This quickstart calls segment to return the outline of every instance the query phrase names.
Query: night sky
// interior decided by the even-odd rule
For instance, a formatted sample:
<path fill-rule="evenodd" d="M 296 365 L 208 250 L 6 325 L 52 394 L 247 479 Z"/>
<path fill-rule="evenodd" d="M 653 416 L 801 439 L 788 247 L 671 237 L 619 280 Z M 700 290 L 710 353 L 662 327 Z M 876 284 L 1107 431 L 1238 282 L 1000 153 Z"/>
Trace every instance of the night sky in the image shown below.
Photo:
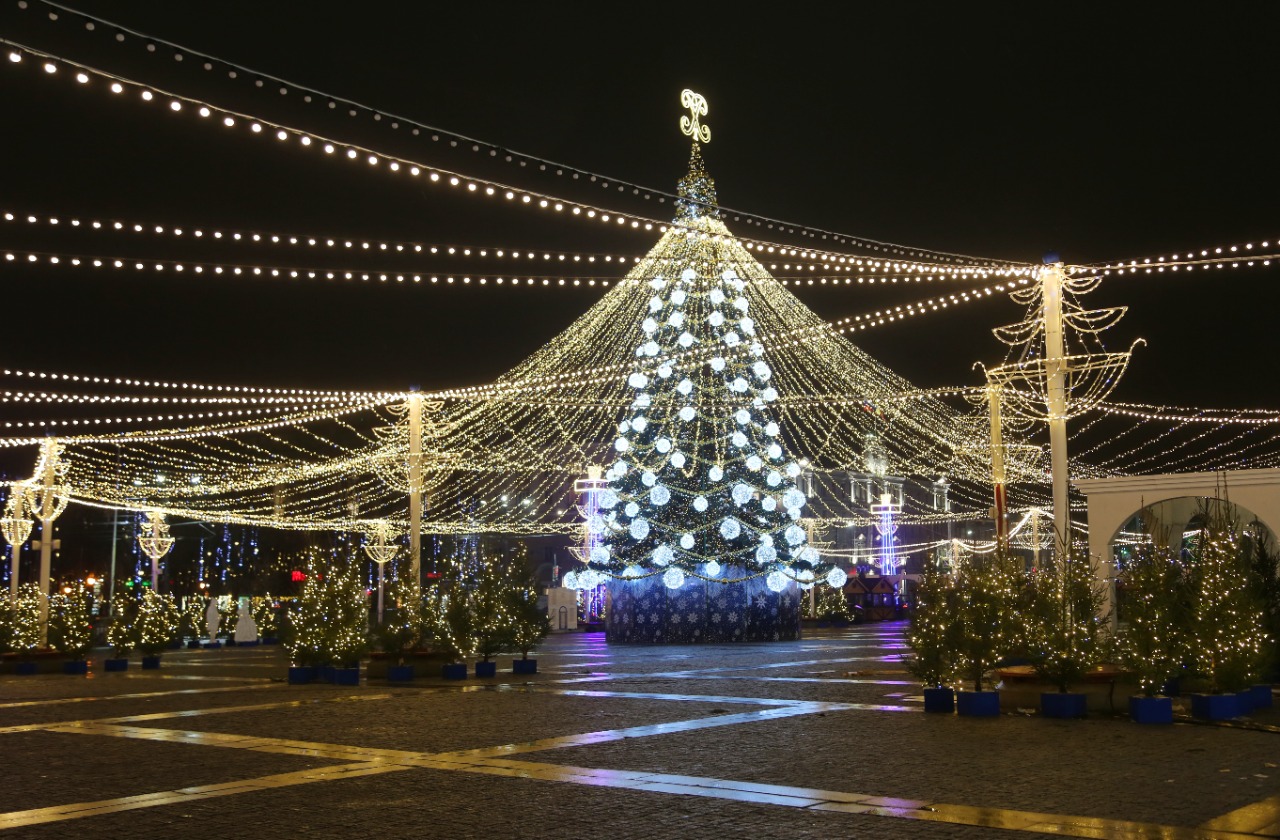
<path fill-rule="evenodd" d="M 672 206 L 617 190 L 616 179 L 670 192 L 685 169 L 689 145 L 678 129 L 680 91 L 689 86 L 707 97 L 713 138 L 704 155 L 725 207 L 833 231 L 944 251 L 1031 262 L 1054 250 L 1070 263 L 1151 256 L 1280 238 L 1274 111 L 1280 71 L 1273 52 L 1280 5 L 1243 2 L 1148 14 L 1104 4 L 1043 4 L 973 9 L 973 4 L 792 4 L 754 15 L 742 4 L 467 3 L 75 2 L 71 5 L 151 36 L 478 141 L 432 140 L 361 112 L 354 117 L 254 76 L 203 60 L 98 26 L 34 1 L 0 0 L 0 34 L 10 40 L 255 116 L 467 174 L 667 220 Z M 147 276 L 4 266 L 5 368 L 265 386 L 377 390 L 478 384 L 491 380 L 558 333 L 601 294 L 587 289 L 368 287 L 340 282 Z M 0 203 L 4 211 L 273 233 L 622 255 L 642 255 L 658 238 L 530 211 L 344 162 L 105 91 L 104 83 L 77 86 L 63 70 L 53 79 L 31 61 L 0 72 Z M 1147 339 L 1114 399 L 1211 407 L 1273 407 L 1277 267 L 1109 279 L 1090 303 L 1130 306 L 1130 315 L 1106 337 L 1112 350 Z M 0 226 L 0 247 L 109 257 L 207 259 L 299 267 L 512 274 L 511 264 L 176 242 L 168 237 L 95 234 L 10 223 Z M 999 362 L 1004 352 L 989 328 L 1019 319 L 1019 306 L 996 299 L 860 334 L 855 342 L 921 386 L 977 385 L 974 361 Z M 931 296 L 941 289 L 924 286 L 797 291 L 803 300 L 830 320 Z M 504 161 L 509 149 L 604 175 L 610 186 L 540 171 L 536 162 Z M 728 220 L 734 232 L 805 246 L 814 241 Z M 4 405 L 4 416 L 38 420 L 41 410 Z M 617 279 L 621 271 L 605 266 L 569 274 Z"/>

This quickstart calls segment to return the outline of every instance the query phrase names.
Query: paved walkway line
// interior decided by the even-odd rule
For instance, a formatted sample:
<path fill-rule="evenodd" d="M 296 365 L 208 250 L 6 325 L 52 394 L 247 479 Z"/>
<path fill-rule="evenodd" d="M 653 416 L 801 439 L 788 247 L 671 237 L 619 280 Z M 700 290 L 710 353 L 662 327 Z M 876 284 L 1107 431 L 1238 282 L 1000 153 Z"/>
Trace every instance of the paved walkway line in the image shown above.
<path fill-rule="evenodd" d="M 283 688 L 282 684 L 256 683 L 240 686 L 193 689 L 177 689 L 165 691 L 142 692 L 122 694 L 50 699 L 46 700 L 18 701 L 7 703 L 0 703 L 0 708 L 13 708 L 35 706 L 44 706 L 119 699 L 134 699 L 166 696 L 255 690 L 274 688 Z"/>
<path fill-rule="evenodd" d="M 1204 823 L 1200 826 L 1205 829 L 1216 829 L 1252 833 L 1267 836 L 1280 836 L 1280 795 L 1275 795 L 1232 811 Z"/>

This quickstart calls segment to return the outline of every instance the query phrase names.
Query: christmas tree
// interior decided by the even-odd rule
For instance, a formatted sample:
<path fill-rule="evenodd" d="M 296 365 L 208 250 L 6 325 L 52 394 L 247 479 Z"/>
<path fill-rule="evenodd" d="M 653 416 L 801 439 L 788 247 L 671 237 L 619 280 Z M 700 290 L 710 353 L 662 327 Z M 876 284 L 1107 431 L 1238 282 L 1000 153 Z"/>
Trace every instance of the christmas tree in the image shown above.
<path fill-rule="evenodd" d="M 368 619 L 367 591 L 361 581 L 359 563 L 338 561 L 322 572 L 318 556 L 314 551 L 307 554 L 305 564 L 307 579 L 297 604 L 290 616 L 291 633 L 287 645 L 294 665 L 333 665 L 345 667 L 358 660 L 367 647 Z"/>
<path fill-rule="evenodd" d="M 112 649 L 114 658 L 125 658 L 137 645 L 137 639 L 134 627 L 139 604 L 137 598 L 120 590 L 111 600 L 111 619 L 108 629 L 107 640 Z"/>
<path fill-rule="evenodd" d="M 179 632 L 180 637 L 188 637 L 197 640 L 205 636 L 207 631 L 206 616 L 207 603 L 203 597 L 197 595 L 186 598 L 184 607 L 181 614 Z"/>
<path fill-rule="evenodd" d="M 13 628 L 11 644 L 14 650 L 20 653 L 29 653 L 41 645 L 40 610 L 42 600 L 45 596 L 37 584 L 28 583 L 19 585 L 17 596 L 13 604 Z"/>
<path fill-rule="evenodd" d="M 1070 684 L 1079 681 L 1090 666 L 1100 661 L 1104 644 L 1104 631 L 1109 622 L 1098 615 L 1103 603 L 1103 594 L 1086 555 L 1069 551 L 1064 559 L 1053 567 L 1039 570 L 1029 581 L 1028 591 L 1031 601 L 1027 639 L 1032 660 L 1039 675 L 1056 686 L 1060 692 L 1066 692 Z"/>
<path fill-rule="evenodd" d="M 50 644 L 57 650 L 75 660 L 82 660 L 91 648 L 93 639 L 93 630 L 88 594 L 56 594 L 50 598 L 50 610 L 48 630 Z"/>
<path fill-rule="evenodd" d="M 963 565 L 957 577 L 956 598 L 957 665 L 976 691 L 981 691 L 985 675 L 1003 658 L 1024 644 L 1023 624 L 1026 604 L 1026 577 L 1022 559 L 998 549 L 988 556 L 973 555 Z"/>
<path fill-rule="evenodd" d="M 1207 679 L 1212 693 L 1242 690 L 1256 679 L 1264 659 L 1265 646 L 1271 642 L 1264 633 L 1262 608 L 1248 579 L 1251 563 L 1249 547 L 1242 538 L 1240 526 L 1230 517 L 1226 502 L 1215 499 L 1209 501 L 1203 514 L 1204 524 L 1198 534 L 1192 554 L 1193 582 L 1192 649 L 1198 671 Z"/>
<path fill-rule="evenodd" d="M 0 652 L 6 652 L 12 649 L 14 625 L 14 606 L 7 598 L 0 597 Z"/>
<path fill-rule="evenodd" d="M 551 627 L 545 608 L 539 605 L 536 583 L 523 554 L 509 571 L 507 577 L 507 612 L 512 623 L 511 644 L 522 653 L 522 658 L 527 659 L 530 650 L 537 646 L 550 633 Z"/>
<path fill-rule="evenodd" d="M 908 642 L 915 654 L 909 669 L 928 687 L 945 687 L 955 674 L 963 624 L 960 620 L 958 601 L 960 595 L 954 580 L 935 563 L 929 562 L 916 589 L 916 602 L 909 619 Z"/>
<path fill-rule="evenodd" d="M 265 638 L 274 637 L 278 629 L 278 619 L 274 598 L 269 593 L 262 597 L 254 597 L 251 602 L 251 611 L 260 637 Z"/>
<path fill-rule="evenodd" d="M 772 591 L 781 592 L 793 582 L 811 583 L 828 571 L 798 521 L 807 498 L 795 484 L 803 468 L 784 454 L 780 428 L 769 407 L 780 398 L 751 314 L 747 284 L 737 267 L 738 250 L 730 251 L 720 238 L 727 235 L 716 205 L 714 188 L 695 142 L 688 175 L 680 182 L 676 223 L 641 265 L 652 293 L 636 356 L 636 368 L 627 379 L 634 396 L 613 444 L 617 459 L 604 475 L 610 484 L 600 497 L 601 511 L 588 518 L 588 531 L 603 538 L 587 557 L 590 573 L 631 580 L 660 575 L 667 588 L 678 591 L 689 577 L 726 584 L 763 575 Z M 832 586 L 843 586 L 844 574 L 830 570 Z"/>
<path fill-rule="evenodd" d="M 1148 538 L 1137 544 L 1121 570 L 1125 596 L 1122 615 L 1125 623 L 1119 635 L 1118 648 L 1124 665 L 1138 676 L 1140 692 L 1149 698 L 1161 691 L 1168 681 L 1178 676 L 1189 658 L 1188 637 L 1191 600 L 1187 570 L 1176 553 L 1167 547 L 1154 545 Z"/>
<path fill-rule="evenodd" d="M 146 656 L 159 656 L 175 638 L 178 631 L 180 612 L 172 596 L 167 594 L 161 595 L 148 588 L 144 592 L 138 605 L 134 621 L 134 632 L 138 649 Z"/>

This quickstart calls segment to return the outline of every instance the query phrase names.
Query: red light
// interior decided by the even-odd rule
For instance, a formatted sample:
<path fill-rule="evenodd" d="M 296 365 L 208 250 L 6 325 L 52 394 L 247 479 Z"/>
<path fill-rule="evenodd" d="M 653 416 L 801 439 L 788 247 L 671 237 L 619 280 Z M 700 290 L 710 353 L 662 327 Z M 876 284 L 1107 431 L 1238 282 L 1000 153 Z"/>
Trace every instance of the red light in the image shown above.
<path fill-rule="evenodd" d="M 291 578 L 293 582 L 303 582 L 307 579 L 307 575 L 303 572 L 298 570 L 291 571 Z"/>

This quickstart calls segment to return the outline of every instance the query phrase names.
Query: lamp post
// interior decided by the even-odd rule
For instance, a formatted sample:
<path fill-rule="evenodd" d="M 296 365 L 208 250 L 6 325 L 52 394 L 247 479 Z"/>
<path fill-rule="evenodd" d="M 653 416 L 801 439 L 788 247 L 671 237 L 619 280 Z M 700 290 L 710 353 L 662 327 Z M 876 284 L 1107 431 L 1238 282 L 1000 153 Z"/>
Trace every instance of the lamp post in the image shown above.
<path fill-rule="evenodd" d="M 0 528 L 6 541 L 11 546 L 10 589 L 11 598 L 16 598 L 19 581 L 19 564 L 21 547 L 29 538 L 34 524 L 30 517 L 26 501 L 25 486 L 19 482 L 12 487 L 10 496 L 6 504 L 5 515 L 0 521 Z"/>
<path fill-rule="evenodd" d="M 27 483 L 25 494 L 26 505 L 41 521 L 39 585 L 41 593 L 39 616 L 41 645 L 46 645 L 48 624 L 52 552 L 54 548 L 53 523 L 65 510 L 70 500 L 69 490 L 62 482 L 65 475 L 65 466 L 59 460 L 63 446 L 56 438 L 48 438 L 41 443 L 41 451 L 33 479 Z"/>
<path fill-rule="evenodd" d="M 378 581 L 377 620 L 379 625 L 383 624 L 385 586 L 384 581 L 384 571 L 386 563 L 393 559 L 399 551 L 399 546 L 392 541 L 396 535 L 390 523 L 384 519 L 374 524 L 373 528 L 366 533 L 366 541 L 363 547 L 366 553 L 378 566 Z"/>
<path fill-rule="evenodd" d="M 171 536 L 163 514 L 156 511 L 148 511 L 144 520 L 140 524 L 137 539 L 141 549 L 151 560 L 151 587 L 153 592 L 158 592 L 158 580 L 159 562 L 172 548 L 176 539 Z"/>

